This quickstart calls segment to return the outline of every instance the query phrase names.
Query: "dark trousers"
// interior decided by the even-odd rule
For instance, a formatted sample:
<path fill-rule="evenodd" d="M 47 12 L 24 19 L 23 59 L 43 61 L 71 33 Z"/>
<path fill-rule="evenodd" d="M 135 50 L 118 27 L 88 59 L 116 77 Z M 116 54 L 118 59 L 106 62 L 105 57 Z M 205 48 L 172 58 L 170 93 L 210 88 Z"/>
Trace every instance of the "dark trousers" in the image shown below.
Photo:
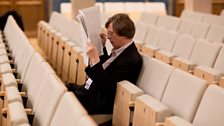
<path fill-rule="evenodd" d="M 76 97 L 77 97 L 84 107 L 86 106 L 86 99 L 87 91 L 84 87 L 84 85 L 81 86 L 73 83 L 70 83 L 66 84 L 66 86 L 68 90 L 69 91 L 73 92 Z"/>

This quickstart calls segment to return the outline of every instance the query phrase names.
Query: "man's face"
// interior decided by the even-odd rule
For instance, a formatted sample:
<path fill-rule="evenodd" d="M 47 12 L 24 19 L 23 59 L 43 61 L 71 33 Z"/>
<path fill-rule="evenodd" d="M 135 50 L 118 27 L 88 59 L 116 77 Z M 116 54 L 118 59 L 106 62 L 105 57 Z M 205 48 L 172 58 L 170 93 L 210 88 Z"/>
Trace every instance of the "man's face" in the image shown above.
<path fill-rule="evenodd" d="M 122 45 L 121 40 L 122 37 L 118 35 L 117 34 L 113 29 L 113 25 L 111 22 L 108 27 L 107 32 L 108 36 L 107 37 L 110 41 L 113 47 L 116 49 L 120 48 L 122 46 L 121 43 Z"/>

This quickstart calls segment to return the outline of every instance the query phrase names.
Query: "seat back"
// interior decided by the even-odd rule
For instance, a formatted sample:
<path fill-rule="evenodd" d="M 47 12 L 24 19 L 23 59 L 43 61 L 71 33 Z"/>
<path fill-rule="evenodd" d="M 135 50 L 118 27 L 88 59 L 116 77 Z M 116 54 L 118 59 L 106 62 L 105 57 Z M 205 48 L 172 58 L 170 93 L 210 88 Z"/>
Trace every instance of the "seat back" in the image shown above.
<path fill-rule="evenodd" d="M 158 19 L 159 15 L 158 15 L 144 11 L 143 11 L 140 17 L 139 22 L 141 22 L 147 24 L 155 25 Z"/>
<path fill-rule="evenodd" d="M 183 12 L 182 10 L 181 17 L 183 19 L 185 19 L 198 22 L 201 22 L 204 16 L 204 13 L 197 12 L 193 11 L 185 10 Z"/>
<path fill-rule="evenodd" d="M 151 58 L 144 64 L 146 64 L 143 72 L 142 73 L 141 77 L 138 79 L 137 86 L 141 88 L 145 93 L 150 95 L 155 98 L 159 100 L 161 100 L 162 97 L 168 81 L 171 74 L 174 68 L 174 67 L 171 66 L 156 59 L 152 58 Z M 161 77 L 162 75 L 162 79 Z M 144 65 L 143 66 L 144 68 Z"/>
<path fill-rule="evenodd" d="M 37 106 L 35 113 L 33 122 L 33 126 L 38 126 L 40 125 L 45 126 L 49 126 L 54 113 L 59 102 L 59 101 L 63 95 L 67 90 L 67 89 L 57 76 L 54 74 L 50 74 L 48 77 L 47 82 L 46 80 L 45 85 L 40 97 L 40 99 Z M 47 105 L 46 107 L 46 103 L 48 103 Z"/>
<path fill-rule="evenodd" d="M 224 27 L 223 27 L 212 25 L 209 30 L 207 34 L 205 39 L 210 41 L 211 42 L 224 43 Z"/>
<path fill-rule="evenodd" d="M 162 103 L 168 107 L 171 111 L 174 114 L 183 118 L 189 121 L 192 121 L 195 114 L 197 108 L 200 102 L 200 100 L 205 90 L 207 85 L 205 81 L 190 74 L 184 71 L 177 69 L 175 69 L 172 74 L 167 85 L 166 89 L 162 98 Z"/>
<path fill-rule="evenodd" d="M 205 15 L 202 22 L 212 25 L 216 25 L 220 27 L 223 27 L 224 22 L 224 18 L 221 17 L 217 15 L 209 14 L 205 14 Z"/>
<path fill-rule="evenodd" d="M 145 39 L 145 44 L 154 45 L 154 46 L 158 44 L 159 38 L 160 38 L 162 29 L 159 28 L 155 26 L 151 25 L 149 25 L 148 30 L 148 32 Z"/>
<path fill-rule="evenodd" d="M 190 34 L 191 35 L 196 38 L 205 38 L 206 35 L 208 31 L 209 27 L 209 25 L 205 23 L 198 23 L 200 22 L 196 23 L 195 21 L 195 23 Z"/>
<path fill-rule="evenodd" d="M 78 122 L 80 121 L 83 116 L 87 115 L 87 112 L 80 103 L 78 99 L 76 98 L 74 94 L 70 92 L 66 92 L 62 97 L 56 109 L 50 124 L 50 126 L 72 126 Z"/>
<path fill-rule="evenodd" d="M 224 72 L 224 68 L 223 64 L 224 60 L 224 47 L 222 47 L 220 51 L 216 60 L 213 68 L 222 72 L 223 74 Z"/>
<path fill-rule="evenodd" d="M 196 41 L 197 40 L 192 37 L 188 35 L 179 35 L 176 41 L 173 49 L 172 52 L 178 56 L 183 57 L 188 59 L 190 56 L 195 45 Z"/>
<path fill-rule="evenodd" d="M 209 43 L 209 42 L 205 40 L 199 39 L 196 44 L 192 52 L 192 55 L 190 56 L 190 60 L 194 61 L 195 63 L 199 65 L 203 65 L 211 67 L 213 67 L 214 64 L 219 52 L 221 48 L 221 45 L 217 44 Z"/>
<path fill-rule="evenodd" d="M 193 125 L 198 126 L 222 126 L 224 125 L 223 116 L 224 110 L 223 105 L 224 107 L 224 102 L 223 98 L 224 96 L 224 92 L 223 88 L 219 87 L 215 85 L 210 85 L 204 94 L 200 104 L 198 108 L 197 112 L 193 121 Z"/>
<path fill-rule="evenodd" d="M 182 19 L 180 23 L 180 25 L 178 29 L 178 32 L 181 34 L 190 34 L 192 29 L 193 29 L 194 24 L 195 22 L 188 20 Z"/>
<path fill-rule="evenodd" d="M 157 44 L 158 48 L 159 48 L 166 51 L 171 52 L 171 51 L 173 48 L 178 34 L 176 32 L 170 31 L 164 31 L 166 30 L 162 31 L 161 37 L 160 38 L 158 42 L 158 46 Z"/>
<path fill-rule="evenodd" d="M 148 28 L 146 24 L 139 22 L 138 21 L 135 25 L 136 27 L 136 31 L 133 39 L 136 43 L 143 44 L 147 34 L 148 30 Z"/>

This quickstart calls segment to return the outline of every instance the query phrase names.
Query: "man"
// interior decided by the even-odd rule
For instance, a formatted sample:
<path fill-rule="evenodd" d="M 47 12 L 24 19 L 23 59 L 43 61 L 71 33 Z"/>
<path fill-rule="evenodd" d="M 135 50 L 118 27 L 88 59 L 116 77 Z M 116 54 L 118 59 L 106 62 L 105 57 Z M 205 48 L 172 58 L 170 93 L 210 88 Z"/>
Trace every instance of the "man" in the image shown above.
<path fill-rule="evenodd" d="M 113 111 L 113 106 L 116 92 L 117 82 L 124 80 L 127 80 L 135 84 L 139 75 L 141 69 L 142 63 L 142 59 L 132 39 L 135 33 L 135 27 L 133 22 L 128 15 L 124 14 L 116 14 L 110 18 L 105 25 L 107 29 L 107 34 L 102 34 L 100 35 L 102 39 L 103 46 L 105 46 L 106 40 L 106 36 L 108 40 L 109 39 L 113 47 L 112 52 L 110 56 L 107 55 L 106 48 L 104 48 L 104 55 L 100 56 L 99 55 L 96 48 L 88 41 L 87 48 L 87 54 L 89 58 L 91 63 L 85 70 L 88 77 L 89 77 L 85 85 L 80 87 L 73 84 L 67 84 L 68 90 L 73 91 L 82 104 L 87 110 L 89 114 L 111 114 Z"/>

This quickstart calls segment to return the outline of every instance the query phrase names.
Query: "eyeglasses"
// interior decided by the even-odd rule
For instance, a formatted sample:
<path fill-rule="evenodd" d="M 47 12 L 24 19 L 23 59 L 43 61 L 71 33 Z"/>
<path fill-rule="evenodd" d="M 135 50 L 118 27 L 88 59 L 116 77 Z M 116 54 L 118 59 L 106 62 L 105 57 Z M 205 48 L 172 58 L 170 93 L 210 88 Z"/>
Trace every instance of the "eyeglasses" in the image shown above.
<path fill-rule="evenodd" d="M 107 34 L 107 37 L 112 37 L 114 33 L 115 32 L 110 32 L 110 30 Z"/>

